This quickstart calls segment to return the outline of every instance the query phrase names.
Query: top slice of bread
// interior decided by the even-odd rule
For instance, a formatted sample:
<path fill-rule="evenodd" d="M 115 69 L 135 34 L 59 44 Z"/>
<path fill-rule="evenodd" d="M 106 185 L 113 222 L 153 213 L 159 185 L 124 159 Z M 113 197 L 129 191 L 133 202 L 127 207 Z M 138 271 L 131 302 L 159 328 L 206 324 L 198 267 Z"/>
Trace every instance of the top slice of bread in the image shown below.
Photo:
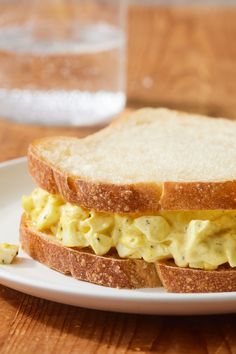
<path fill-rule="evenodd" d="M 108 127 L 97 133 L 82 139 L 63 137 L 46 138 L 34 142 L 29 148 L 28 154 L 29 160 L 29 169 L 37 184 L 52 193 L 60 193 L 67 201 L 100 211 L 125 213 L 148 212 L 154 212 L 161 209 L 172 210 L 217 209 L 236 209 L 236 122 L 225 119 L 216 119 L 163 109 L 147 109 L 139 110 L 122 119 L 117 120 Z"/>

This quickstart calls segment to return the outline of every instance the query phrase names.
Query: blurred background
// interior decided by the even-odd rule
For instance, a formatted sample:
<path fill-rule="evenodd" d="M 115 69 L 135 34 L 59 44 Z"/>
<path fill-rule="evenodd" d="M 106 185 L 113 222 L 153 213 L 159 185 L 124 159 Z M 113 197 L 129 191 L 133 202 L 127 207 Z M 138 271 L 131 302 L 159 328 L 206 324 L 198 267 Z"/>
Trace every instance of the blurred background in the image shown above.
<path fill-rule="evenodd" d="M 234 40 L 236 33 L 236 2 L 232 0 L 226 1 L 215 0 L 163 1 L 156 0 L 144 1 L 133 0 L 129 10 L 128 43 L 128 100 L 134 104 L 151 105 L 159 105 L 217 116 L 236 118 L 236 46 Z"/>
<path fill-rule="evenodd" d="M 67 0 L 38 1 L 20 0 L 0 0 L 0 143 L 4 140 L 5 158 L 15 157 L 24 154 L 29 141 L 36 137 L 48 135 L 63 134 L 83 136 L 94 131 L 118 115 L 143 106 L 166 107 L 218 117 L 236 118 L 236 1 L 204 0 L 174 0 L 133 0 L 127 1 L 103 0 L 91 1 Z"/>

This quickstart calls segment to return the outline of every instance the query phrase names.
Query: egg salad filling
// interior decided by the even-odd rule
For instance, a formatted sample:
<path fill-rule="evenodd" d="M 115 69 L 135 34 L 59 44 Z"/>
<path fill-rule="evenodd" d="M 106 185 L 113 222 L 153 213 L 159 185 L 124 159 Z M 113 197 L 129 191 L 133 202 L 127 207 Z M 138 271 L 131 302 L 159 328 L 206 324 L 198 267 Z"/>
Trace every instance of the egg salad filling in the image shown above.
<path fill-rule="evenodd" d="M 0 264 L 11 264 L 15 258 L 18 254 L 18 246 L 13 244 L 5 243 L 1 243 L 0 246 Z"/>
<path fill-rule="evenodd" d="M 143 259 L 148 262 L 166 259 L 173 259 L 177 266 L 205 269 L 215 269 L 222 264 L 227 263 L 232 267 L 236 267 L 236 210 L 180 211 L 161 211 L 153 215 L 124 215 L 103 213 L 85 209 L 64 201 L 60 196 L 50 194 L 42 189 L 36 188 L 31 195 L 22 197 L 22 204 L 31 227 L 54 236 L 63 245 L 69 247 L 91 247 L 96 255 L 106 255 L 110 249 L 115 248 L 121 258 L 132 258 Z"/>

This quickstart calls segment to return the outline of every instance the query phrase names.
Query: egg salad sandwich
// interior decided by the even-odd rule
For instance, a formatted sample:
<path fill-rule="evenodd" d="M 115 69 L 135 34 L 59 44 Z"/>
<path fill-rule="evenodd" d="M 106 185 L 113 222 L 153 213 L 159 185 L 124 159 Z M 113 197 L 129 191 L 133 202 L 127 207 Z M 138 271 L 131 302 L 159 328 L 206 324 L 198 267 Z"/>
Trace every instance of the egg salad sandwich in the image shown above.
<path fill-rule="evenodd" d="M 38 187 L 28 196 L 24 196 L 22 201 L 24 210 L 21 221 L 20 234 L 22 248 L 33 258 L 53 269 L 81 280 L 111 287 L 125 288 L 158 287 L 161 283 L 169 292 L 209 292 L 236 291 L 236 122 L 225 119 L 216 119 L 163 109 L 141 109 L 124 118 L 119 119 L 106 128 L 86 138 L 52 137 L 36 141 L 29 146 L 28 155 L 29 170 Z"/>

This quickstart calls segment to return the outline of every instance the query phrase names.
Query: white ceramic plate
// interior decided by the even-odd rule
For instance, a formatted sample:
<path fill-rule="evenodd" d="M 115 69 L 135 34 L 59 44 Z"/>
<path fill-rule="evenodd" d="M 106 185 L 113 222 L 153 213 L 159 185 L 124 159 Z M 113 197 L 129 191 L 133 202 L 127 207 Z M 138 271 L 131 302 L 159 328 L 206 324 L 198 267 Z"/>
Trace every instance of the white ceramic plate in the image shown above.
<path fill-rule="evenodd" d="M 166 293 L 162 288 L 133 290 L 121 290 L 104 287 L 76 280 L 68 276 L 63 275 L 52 270 L 31 259 L 21 250 L 18 258 L 13 265 L 0 265 L 0 283 L 7 286 L 25 293 L 54 301 L 72 305 L 96 309 L 123 312 L 150 314 L 206 314 L 236 312 L 236 292 L 232 293 L 188 294 L 176 294 Z M 0 223 L 1 227 L 0 238 L 0 242 L 18 243 L 18 231 L 21 212 L 20 201 L 22 195 L 31 192 L 34 186 L 32 181 L 27 172 L 26 158 L 10 161 L 0 164 Z"/>

